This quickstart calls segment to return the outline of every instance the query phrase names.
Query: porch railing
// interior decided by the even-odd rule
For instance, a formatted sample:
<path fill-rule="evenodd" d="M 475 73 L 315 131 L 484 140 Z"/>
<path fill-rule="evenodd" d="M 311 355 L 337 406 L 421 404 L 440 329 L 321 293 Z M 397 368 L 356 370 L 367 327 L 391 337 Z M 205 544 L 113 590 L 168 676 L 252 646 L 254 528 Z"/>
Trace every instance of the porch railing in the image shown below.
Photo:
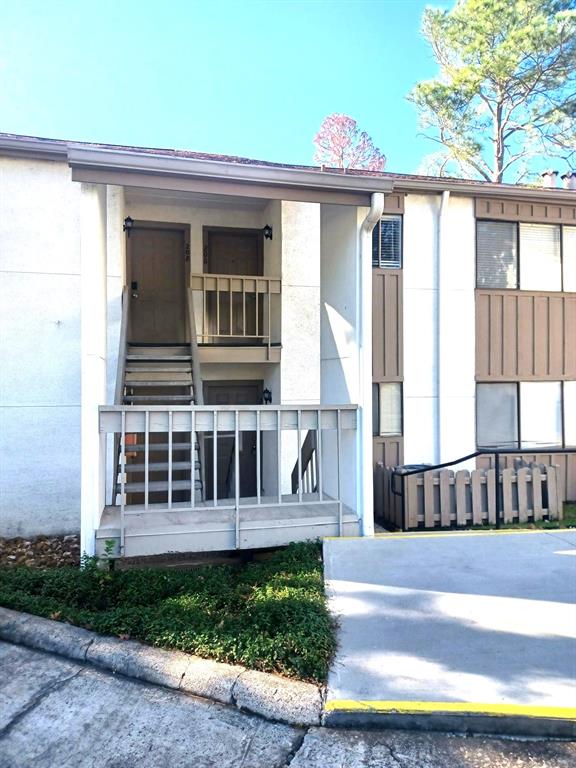
<path fill-rule="evenodd" d="M 263 343 L 269 347 L 280 339 L 274 339 L 274 323 L 275 299 L 281 297 L 281 278 L 262 276 L 224 275 L 205 273 L 191 274 L 191 288 L 199 321 L 197 325 L 197 337 L 199 343 Z M 197 303 L 197 294 L 201 294 L 201 300 Z"/>
<path fill-rule="evenodd" d="M 117 477 L 118 497 L 111 502 L 120 509 L 121 548 L 124 544 L 126 523 L 130 515 L 156 514 L 161 511 L 184 512 L 230 510 L 234 511 L 237 547 L 239 543 L 242 507 L 286 508 L 300 505 L 313 506 L 331 505 L 338 510 L 338 531 L 342 534 L 344 505 L 355 507 L 356 476 L 355 472 L 357 405 L 213 406 L 144 406 L 115 405 L 99 407 L 99 429 L 101 435 L 113 434 L 119 438 L 121 449 Z M 185 501 L 174 500 L 184 485 L 182 481 L 173 479 L 173 472 L 182 472 L 173 455 L 183 439 L 194 445 L 195 440 L 205 440 L 205 454 L 211 456 L 212 499 L 203 500 L 196 489 L 196 468 L 192 460 L 188 482 L 189 498 Z M 224 438 L 233 440 L 230 497 L 218 498 L 218 443 Z M 315 481 L 310 490 L 301 481 L 292 493 L 293 467 L 301 479 L 304 475 L 302 446 L 314 434 L 315 456 Z M 127 488 L 128 458 L 135 450 L 134 444 L 127 445 L 127 434 L 137 434 L 137 467 L 144 480 L 139 484 L 138 503 L 134 503 Z M 241 458 L 241 445 L 248 432 L 255 440 L 255 461 L 249 465 L 255 494 L 249 497 L 241 493 L 246 470 Z M 167 460 L 161 463 L 165 478 L 166 502 L 156 503 L 150 501 L 158 484 L 149 477 L 155 465 L 149 454 L 156 454 L 159 448 L 167 452 Z M 106 440 L 101 440 L 101 450 L 106 450 Z"/>

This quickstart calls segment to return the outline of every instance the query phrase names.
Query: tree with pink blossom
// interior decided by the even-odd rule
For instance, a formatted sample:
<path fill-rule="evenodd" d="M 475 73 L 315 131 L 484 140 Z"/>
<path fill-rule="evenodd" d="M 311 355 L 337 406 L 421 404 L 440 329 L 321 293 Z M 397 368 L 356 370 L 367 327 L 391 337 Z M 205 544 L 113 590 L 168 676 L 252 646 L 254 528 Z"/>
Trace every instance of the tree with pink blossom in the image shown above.
<path fill-rule="evenodd" d="M 314 156 L 314 162 L 322 166 L 346 169 L 360 169 L 376 171 L 383 171 L 386 163 L 386 157 L 374 144 L 370 136 L 364 131 L 360 131 L 357 122 L 349 116 L 341 113 L 333 113 L 324 119 L 314 139 L 316 150 Z"/>

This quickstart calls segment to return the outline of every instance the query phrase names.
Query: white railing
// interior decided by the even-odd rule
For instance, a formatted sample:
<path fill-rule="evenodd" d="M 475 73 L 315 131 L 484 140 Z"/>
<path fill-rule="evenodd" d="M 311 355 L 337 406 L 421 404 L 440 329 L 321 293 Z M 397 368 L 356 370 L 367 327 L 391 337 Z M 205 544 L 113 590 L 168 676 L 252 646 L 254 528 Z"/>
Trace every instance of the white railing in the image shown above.
<path fill-rule="evenodd" d="M 279 297 L 281 293 L 281 282 L 280 278 L 262 276 L 226 275 L 200 273 L 191 275 L 191 287 L 198 313 L 197 336 L 199 343 L 222 342 L 234 343 L 239 342 L 265 343 L 269 348 L 271 344 L 280 340 L 273 338 L 274 297 Z M 199 299 L 197 303 L 196 293 Z"/>
<path fill-rule="evenodd" d="M 237 547 L 239 541 L 243 507 L 285 508 L 301 505 L 312 506 L 332 505 L 337 508 L 339 534 L 343 529 L 343 506 L 355 509 L 356 487 L 356 453 L 357 405 L 217 406 L 137 406 L 115 405 L 99 407 L 99 428 L 101 435 L 114 434 L 120 440 L 120 458 L 117 470 L 118 505 L 120 510 L 121 548 L 124 544 L 126 520 L 130 516 L 165 511 L 176 512 L 217 510 L 234 510 Z M 206 454 L 211 456 L 212 499 L 205 500 L 196 490 L 197 468 L 194 461 L 195 441 L 205 441 Z M 231 478 L 229 495 L 218 497 L 219 477 L 218 448 L 224 438 L 233 443 L 230 458 Z M 303 481 L 293 484 L 294 469 L 300 479 L 305 474 L 302 446 L 310 432 L 315 433 L 315 485 L 310 490 Z M 245 470 L 241 464 L 241 446 L 247 432 L 254 440 L 255 461 L 249 468 L 256 494 L 249 497 L 241 493 Z M 133 459 L 143 481 L 131 486 L 127 479 Z M 190 449 L 191 462 L 179 462 L 172 455 L 185 445 Z M 161 483 L 150 479 L 150 473 L 163 472 L 166 478 Z M 185 501 L 173 500 L 183 487 L 189 490 Z M 159 484 L 166 498 L 158 503 L 150 499 L 158 493 Z M 174 472 L 188 472 L 186 481 L 173 479 Z M 127 434 L 137 435 L 136 445 L 126 443 Z M 166 454 L 159 464 L 156 458 L 160 449 Z M 101 440 L 101 450 L 106 451 L 106 440 Z M 137 485 L 137 494 L 131 491 Z"/>

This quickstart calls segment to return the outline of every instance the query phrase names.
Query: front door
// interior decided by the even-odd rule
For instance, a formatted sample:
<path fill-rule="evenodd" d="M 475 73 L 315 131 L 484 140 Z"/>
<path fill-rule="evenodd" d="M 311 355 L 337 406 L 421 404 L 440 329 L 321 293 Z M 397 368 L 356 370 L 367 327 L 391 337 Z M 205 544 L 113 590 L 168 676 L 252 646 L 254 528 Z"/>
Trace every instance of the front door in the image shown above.
<path fill-rule="evenodd" d="M 204 405 L 260 405 L 262 401 L 263 382 L 259 381 L 249 381 L 245 382 L 204 382 Z M 235 437 L 233 433 L 220 433 L 218 437 L 217 454 L 217 495 L 219 499 L 235 497 L 234 459 L 234 445 Z M 256 460 L 256 432 L 239 432 L 239 455 L 240 497 L 255 497 L 257 493 Z M 213 499 L 213 449 L 212 434 L 205 433 L 205 465 L 206 499 Z"/>
<path fill-rule="evenodd" d="M 186 281 L 185 258 L 185 232 L 181 229 L 135 227 L 131 232 L 128 244 L 129 262 L 129 276 L 131 291 L 131 324 L 130 341 L 137 343 L 181 343 L 186 341 Z"/>
<path fill-rule="evenodd" d="M 204 227 L 204 271 L 212 274 L 229 275 L 259 276 L 263 274 L 263 237 L 262 230 L 218 227 Z M 256 295 L 252 293 L 243 294 L 239 292 L 231 294 L 222 290 L 220 294 L 210 293 L 207 297 L 208 326 L 210 335 L 214 335 L 214 340 L 227 344 L 227 337 L 235 337 L 236 344 L 241 336 L 248 343 L 254 344 L 263 333 L 262 327 L 263 297 L 258 297 L 258 325 L 256 310 Z M 233 306 L 230 310 L 230 300 Z"/>

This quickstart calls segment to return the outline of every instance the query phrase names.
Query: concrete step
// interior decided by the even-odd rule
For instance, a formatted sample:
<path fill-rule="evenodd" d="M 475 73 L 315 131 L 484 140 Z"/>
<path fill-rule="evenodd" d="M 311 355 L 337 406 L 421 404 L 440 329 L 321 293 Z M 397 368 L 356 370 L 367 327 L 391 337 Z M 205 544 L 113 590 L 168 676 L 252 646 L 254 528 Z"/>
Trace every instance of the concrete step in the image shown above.
<path fill-rule="evenodd" d="M 124 395 L 124 400 L 125 404 L 138 403 L 150 403 L 167 404 L 171 403 L 188 404 L 193 404 L 193 395 Z"/>
<path fill-rule="evenodd" d="M 169 471 L 169 466 L 168 462 L 149 462 L 149 472 Z M 175 471 L 187 470 L 191 469 L 191 461 L 172 461 L 172 470 Z M 130 473 L 145 472 L 145 464 L 140 464 L 126 463 L 125 468 L 126 473 Z M 197 461 L 195 464 L 195 469 L 199 469 L 201 464 Z"/>
<path fill-rule="evenodd" d="M 166 356 L 159 354 L 152 354 L 147 352 L 146 354 L 135 354 L 131 353 L 127 354 L 126 360 L 129 362 L 141 361 L 146 362 L 151 362 L 155 361 L 162 362 L 187 362 L 191 361 L 191 356 L 185 354 L 179 355 L 177 354 Z"/>
<path fill-rule="evenodd" d="M 168 481 L 149 481 L 148 486 L 149 493 L 169 490 L 168 489 Z M 145 491 L 145 482 L 129 482 L 124 484 L 125 493 L 141 492 Z M 174 480 L 171 484 L 173 491 L 184 490 L 190 490 L 191 486 L 190 480 Z M 201 484 L 197 479 L 195 482 L 195 489 L 201 490 Z"/>
<path fill-rule="evenodd" d="M 172 451 L 190 451 L 191 446 L 191 442 L 173 442 L 172 447 Z M 150 443 L 149 448 L 150 452 L 167 451 L 169 450 L 169 443 Z M 142 452 L 146 449 L 144 443 L 131 446 L 127 446 L 127 452 Z M 194 446 L 195 450 L 199 448 L 197 442 Z"/>
<path fill-rule="evenodd" d="M 191 367 L 190 363 L 184 362 L 176 363 L 169 365 L 164 364 L 162 361 L 152 362 L 140 361 L 136 360 L 126 366 L 126 373 L 172 373 L 191 374 Z"/>
<path fill-rule="evenodd" d="M 186 344 L 168 344 L 164 345 L 160 344 L 141 345 L 137 344 L 128 344 L 127 351 L 129 355 L 159 356 L 163 357 L 177 355 L 190 355 L 190 345 Z"/>
<path fill-rule="evenodd" d="M 125 381 L 125 386 L 133 388 L 138 387 L 143 387 L 147 388 L 152 387 L 191 387 L 193 383 L 191 379 L 185 380 L 165 380 L 161 379 L 153 380 L 142 380 L 130 378 L 131 379 Z"/>

